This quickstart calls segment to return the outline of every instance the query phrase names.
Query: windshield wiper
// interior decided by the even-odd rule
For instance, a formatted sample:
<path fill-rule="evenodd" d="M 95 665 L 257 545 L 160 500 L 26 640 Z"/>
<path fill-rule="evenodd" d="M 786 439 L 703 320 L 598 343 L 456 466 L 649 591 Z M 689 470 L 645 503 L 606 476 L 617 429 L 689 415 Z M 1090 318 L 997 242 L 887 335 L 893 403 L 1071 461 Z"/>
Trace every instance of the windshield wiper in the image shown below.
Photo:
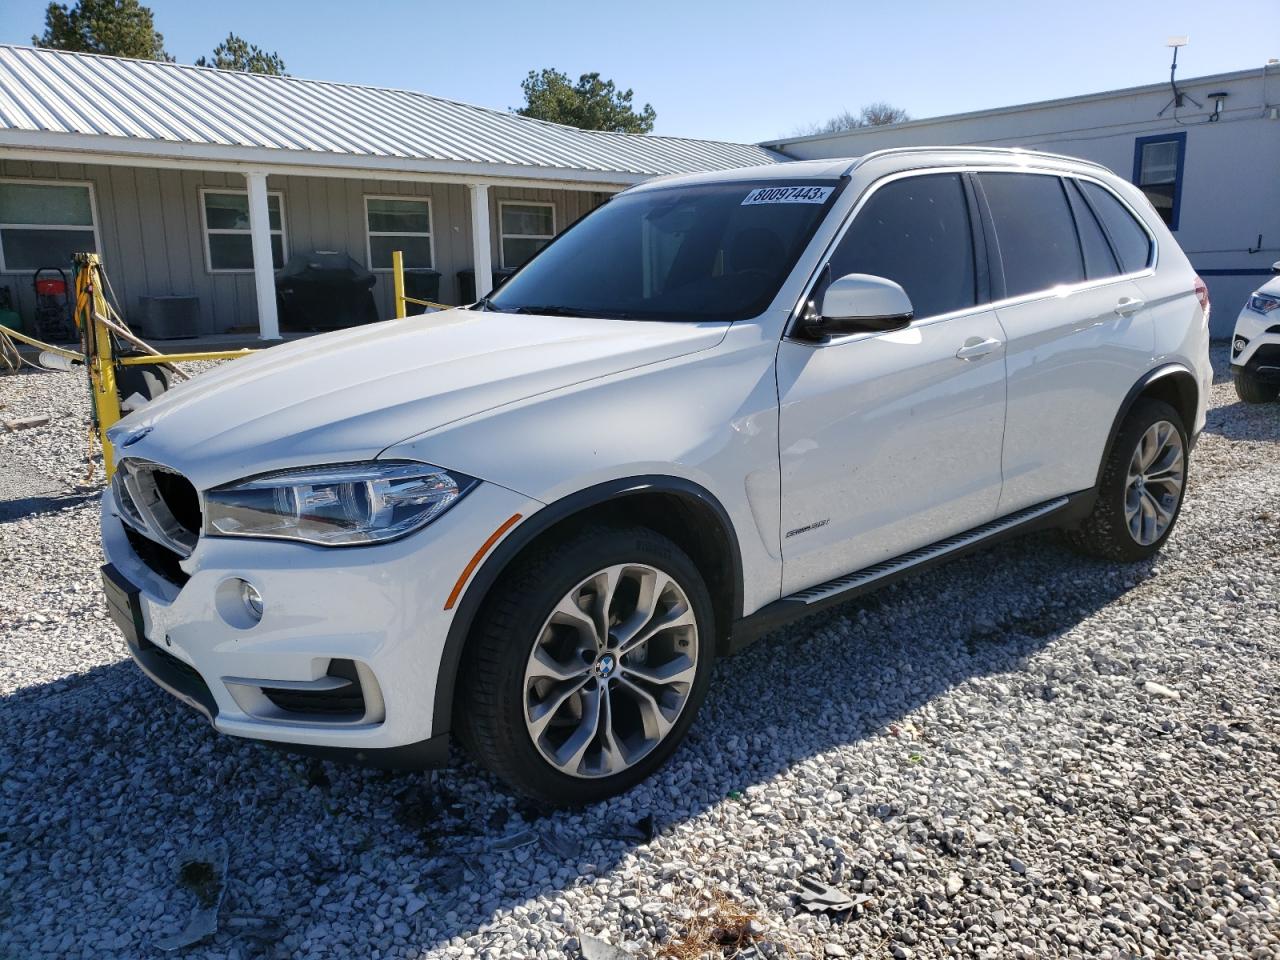
<path fill-rule="evenodd" d="M 487 297 L 483 297 L 477 301 L 472 305 L 471 309 L 482 311 L 503 312 Z"/>

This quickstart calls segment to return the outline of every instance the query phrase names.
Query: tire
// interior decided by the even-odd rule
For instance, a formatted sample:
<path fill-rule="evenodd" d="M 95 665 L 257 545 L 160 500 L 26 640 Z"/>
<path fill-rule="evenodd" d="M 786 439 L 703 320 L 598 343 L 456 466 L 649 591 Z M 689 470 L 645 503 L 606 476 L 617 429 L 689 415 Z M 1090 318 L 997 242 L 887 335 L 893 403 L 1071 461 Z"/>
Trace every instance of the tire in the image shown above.
<path fill-rule="evenodd" d="M 475 759 L 517 791 L 541 803 L 573 807 L 617 795 L 647 778 L 670 756 L 692 723 L 709 686 L 715 651 L 715 625 L 711 597 L 697 567 L 675 543 L 645 528 L 591 526 L 522 557 L 496 585 L 480 613 L 463 658 L 455 729 Z M 599 603 L 614 583 L 607 641 L 599 641 Z M 610 731 L 609 741 L 598 732 L 586 738 L 593 717 L 604 719 L 595 729 Z M 626 654 L 628 635 L 637 646 Z"/>
<path fill-rule="evenodd" d="M 1275 401 L 1280 395 L 1280 383 L 1271 383 L 1263 381 L 1247 371 L 1242 370 L 1233 374 L 1233 379 L 1236 392 L 1241 401 L 1248 404 L 1261 404 Z"/>
<path fill-rule="evenodd" d="M 1147 559 L 1159 551 L 1175 526 L 1185 497 L 1189 448 L 1185 426 L 1177 410 L 1165 402 L 1142 397 L 1136 402 L 1121 426 L 1103 469 L 1093 510 L 1075 529 L 1065 531 L 1068 542 L 1080 552 L 1108 560 L 1131 562 Z M 1158 438 L 1160 424 L 1173 428 L 1167 442 L 1176 445 L 1180 458 L 1180 475 L 1175 490 L 1171 480 L 1155 480 L 1166 457 L 1165 448 L 1156 451 L 1140 482 L 1135 481 L 1129 467 L 1138 465 L 1139 444 L 1151 442 L 1152 430 Z M 1138 503 L 1138 529 L 1134 530 L 1133 507 Z M 1174 503 L 1166 498 L 1175 493 Z"/>

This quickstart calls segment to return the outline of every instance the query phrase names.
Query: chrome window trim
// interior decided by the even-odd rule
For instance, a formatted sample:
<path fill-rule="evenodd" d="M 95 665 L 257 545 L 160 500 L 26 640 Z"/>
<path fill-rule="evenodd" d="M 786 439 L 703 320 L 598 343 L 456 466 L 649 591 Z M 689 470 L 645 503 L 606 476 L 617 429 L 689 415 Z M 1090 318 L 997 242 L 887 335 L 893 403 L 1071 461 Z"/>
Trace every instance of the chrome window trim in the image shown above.
<path fill-rule="evenodd" d="M 1005 164 L 980 164 L 919 167 L 887 174 L 872 182 L 860 195 L 817 261 L 798 301 L 791 309 L 783 336 L 789 342 L 821 348 L 883 336 L 899 331 L 858 333 L 835 337 L 821 343 L 796 336 L 795 331 L 803 311 L 818 283 L 822 270 L 871 196 L 885 185 L 907 178 L 950 173 L 1017 173 L 1086 180 L 1100 186 L 1118 200 L 1147 234 L 1151 247 L 1148 266 L 1142 270 L 1041 290 L 993 301 L 911 322 L 906 330 L 948 320 L 1051 298 L 1065 298 L 1077 292 L 1101 287 L 1113 283 L 1154 276 L 1159 262 L 1160 250 L 1158 238 L 1142 216 L 1106 182 L 1093 174 L 1070 171 L 1054 167 Z"/>

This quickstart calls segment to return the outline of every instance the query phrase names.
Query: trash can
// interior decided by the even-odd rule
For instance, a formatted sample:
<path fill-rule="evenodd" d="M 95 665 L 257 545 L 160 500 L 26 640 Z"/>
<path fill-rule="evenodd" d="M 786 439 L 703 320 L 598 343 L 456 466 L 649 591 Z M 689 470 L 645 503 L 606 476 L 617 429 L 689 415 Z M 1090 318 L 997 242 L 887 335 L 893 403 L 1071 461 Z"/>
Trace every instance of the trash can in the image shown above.
<path fill-rule="evenodd" d="M 406 296 L 410 298 L 435 302 L 439 302 L 440 297 L 439 293 L 442 274 L 437 270 L 429 268 L 413 268 L 404 270 L 404 291 Z M 424 313 L 426 308 L 413 303 L 406 303 L 406 315 L 414 315 Z"/>
<path fill-rule="evenodd" d="M 372 291 L 377 277 L 345 253 L 333 251 L 310 251 L 298 254 L 291 258 L 276 278 L 276 286 L 281 328 L 307 331 L 335 329 L 379 321 L 379 317 Z"/>
<path fill-rule="evenodd" d="M 471 267 L 458 271 L 457 277 L 459 286 L 459 304 L 469 304 L 475 302 L 478 298 L 476 293 L 475 272 Z M 492 274 L 495 291 L 514 274 L 515 269 L 493 267 Z"/>

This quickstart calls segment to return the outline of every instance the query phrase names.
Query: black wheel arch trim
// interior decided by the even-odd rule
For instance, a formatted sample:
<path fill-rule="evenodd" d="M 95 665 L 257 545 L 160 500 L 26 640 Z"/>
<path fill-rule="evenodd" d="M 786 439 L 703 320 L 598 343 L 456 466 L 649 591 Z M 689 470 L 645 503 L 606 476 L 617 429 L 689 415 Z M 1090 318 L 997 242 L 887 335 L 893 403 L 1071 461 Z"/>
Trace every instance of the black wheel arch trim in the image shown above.
<path fill-rule="evenodd" d="M 1152 384 L 1170 377 L 1189 380 L 1191 388 L 1194 392 L 1194 401 L 1198 408 L 1199 396 L 1199 385 L 1192 370 L 1182 363 L 1170 362 L 1150 370 L 1131 387 L 1120 406 L 1109 432 L 1098 467 L 1094 485 L 1095 490 L 1100 485 L 1103 473 L 1123 423 L 1136 402 Z M 1192 432 L 1194 423 L 1183 424 L 1188 432 L 1188 441 L 1190 446 L 1194 446 L 1196 437 Z"/>
<path fill-rule="evenodd" d="M 654 493 L 674 495 L 708 509 L 716 517 L 730 554 L 731 573 L 730 624 L 740 616 L 743 608 L 743 571 L 740 546 L 735 528 L 727 510 L 711 492 L 693 481 L 668 475 L 643 475 L 609 481 L 574 492 L 541 508 L 516 525 L 494 548 L 475 571 L 455 608 L 439 663 L 436 680 L 432 724 L 432 737 L 445 733 L 451 728 L 457 677 L 467 639 L 483 601 L 508 565 L 536 538 L 558 524 L 594 507 L 631 496 Z"/>

